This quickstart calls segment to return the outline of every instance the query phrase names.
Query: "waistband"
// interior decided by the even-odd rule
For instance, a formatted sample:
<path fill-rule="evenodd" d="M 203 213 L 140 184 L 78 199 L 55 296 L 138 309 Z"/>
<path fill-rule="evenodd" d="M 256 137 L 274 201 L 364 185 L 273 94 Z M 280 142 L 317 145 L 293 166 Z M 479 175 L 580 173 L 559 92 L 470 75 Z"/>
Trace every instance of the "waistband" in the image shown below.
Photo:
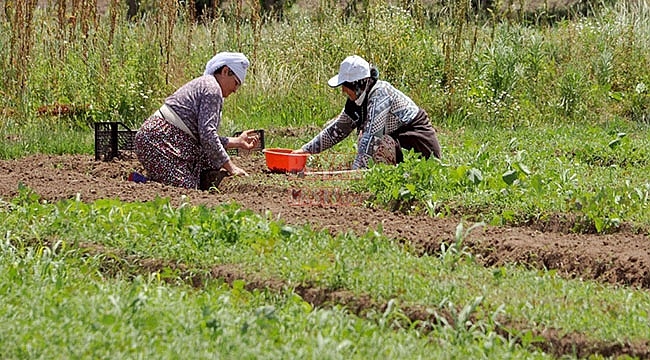
<path fill-rule="evenodd" d="M 194 134 L 190 130 L 186 125 L 180 118 L 170 107 L 165 104 L 163 104 L 159 110 L 158 109 L 156 113 L 161 117 L 171 124 L 175 126 L 180 129 L 191 137 L 196 141 L 199 141 Z"/>

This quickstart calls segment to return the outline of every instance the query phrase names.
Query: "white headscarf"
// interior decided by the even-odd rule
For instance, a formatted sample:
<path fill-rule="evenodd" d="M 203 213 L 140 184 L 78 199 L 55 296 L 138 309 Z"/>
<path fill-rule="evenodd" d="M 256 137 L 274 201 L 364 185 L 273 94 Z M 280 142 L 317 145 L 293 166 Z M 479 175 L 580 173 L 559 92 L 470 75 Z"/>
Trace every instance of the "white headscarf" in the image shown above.
<path fill-rule="evenodd" d="M 249 61 L 243 53 L 225 52 L 220 52 L 207 62 L 204 75 L 211 75 L 215 73 L 215 71 L 223 66 L 227 66 L 235 74 L 243 85 L 245 79 L 247 70 L 250 64 Z"/>

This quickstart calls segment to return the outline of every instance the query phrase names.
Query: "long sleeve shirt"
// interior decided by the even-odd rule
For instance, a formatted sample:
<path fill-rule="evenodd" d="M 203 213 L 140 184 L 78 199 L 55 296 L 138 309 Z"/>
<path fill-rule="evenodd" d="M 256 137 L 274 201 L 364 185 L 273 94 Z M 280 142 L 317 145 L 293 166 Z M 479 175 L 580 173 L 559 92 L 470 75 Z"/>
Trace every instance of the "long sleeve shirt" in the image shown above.
<path fill-rule="evenodd" d="M 355 128 L 361 132 L 358 144 L 358 151 L 352 166 L 353 169 L 365 168 L 372 157 L 383 135 L 389 135 L 404 126 L 411 123 L 419 111 L 419 107 L 407 96 L 386 81 L 378 81 L 368 95 L 366 116 L 351 113 L 349 103 L 336 118 L 329 122 L 325 128 L 309 142 L 301 148 L 310 153 L 319 153 L 330 148 L 346 138 Z"/>
<path fill-rule="evenodd" d="M 230 158 L 225 149 L 229 138 L 217 135 L 221 121 L 222 108 L 224 100 L 221 88 L 214 75 L 205 75 L 189 81 L 166 99 L 164 103 L 173 110 L 198 140 L 211 168 L 220 169 Z"/>

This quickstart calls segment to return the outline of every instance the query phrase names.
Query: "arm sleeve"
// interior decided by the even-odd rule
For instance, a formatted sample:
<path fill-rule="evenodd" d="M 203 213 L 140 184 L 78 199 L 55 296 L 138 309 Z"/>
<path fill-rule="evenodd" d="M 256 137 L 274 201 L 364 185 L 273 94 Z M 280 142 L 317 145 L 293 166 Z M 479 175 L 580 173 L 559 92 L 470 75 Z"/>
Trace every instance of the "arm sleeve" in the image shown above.
<path fill-rule="evenodd" d="M 227 149 L 227 147 L 229 143 L 229 139 L 228 137 L 220 136 L 219 135 L 219 139 L 224 148 Z"/>
<path fill-rule="evenodd" d="M 198 116 L 198 125 L 199 139 L 206 156 L 207 160 L 211 168 L 219 169 L 230 159 L 226 151 L 226 147 L 228 143 L 227 137 L 219 136 L 217 132 L 221 121 L 221 112 L 223 103 L 223 99 L 217 94 L 208 94 L 203 98 L 199 107 Z"/>
<path fill-rule="evenodd" d="M 338 116 L 329 122 L 324 129 L 309 142 L 302 147 L 303 150 L 313 154 L 319 153 L 332 147 L 344 139 L 355 129 L 355 125 L 352 119 L 345 112 L 341 112 Z"/>
<path fill-rule="evenodd" d="M 358 148 L 358 152 L 352 166 L 353 169 L 366 168 L 376 149 L 383 136 L 386 136 L 386 126 L 391 106 L 391 99 L 389 94 L 383 89 L 378 89 L 368 101 L 368 120 L 364 130 L 359 140 Z"/>

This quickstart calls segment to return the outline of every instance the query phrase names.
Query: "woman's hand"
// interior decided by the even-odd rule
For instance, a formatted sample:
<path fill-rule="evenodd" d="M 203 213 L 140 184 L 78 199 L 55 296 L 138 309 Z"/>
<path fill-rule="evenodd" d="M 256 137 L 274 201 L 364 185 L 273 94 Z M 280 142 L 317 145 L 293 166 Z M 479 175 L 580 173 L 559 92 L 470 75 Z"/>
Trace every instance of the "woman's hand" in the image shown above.
<path fill-rule="evenodd" d="M 260 140 L 259 135 L 256 130 L 247 130 L 243 132 L 237 137 L 231 139 L 232 145 L 237 148 L 248 150 L 255 148 L 258 144 Z"/>
<path fill-rule="evenodd" d="M 310 154 L 310 153 L 302 149 L 295 149 L 297 150 L 292 150 L 292 153 L 295 154 Z"/>
<path fill-rule="evenodd" d="M 232 170 L 231 172 L 230 170 L 230 175 L 235 176 L 249 176 L 247 172 L 241 168 L 237 167 L 239 166 L 234 166 Z"/>
<path fill-rule="evenodd" d="M 224 164 L 223 167 L 232 176 L 249 176 L 246 171 L 237 166 L 230 160 Z"/>

